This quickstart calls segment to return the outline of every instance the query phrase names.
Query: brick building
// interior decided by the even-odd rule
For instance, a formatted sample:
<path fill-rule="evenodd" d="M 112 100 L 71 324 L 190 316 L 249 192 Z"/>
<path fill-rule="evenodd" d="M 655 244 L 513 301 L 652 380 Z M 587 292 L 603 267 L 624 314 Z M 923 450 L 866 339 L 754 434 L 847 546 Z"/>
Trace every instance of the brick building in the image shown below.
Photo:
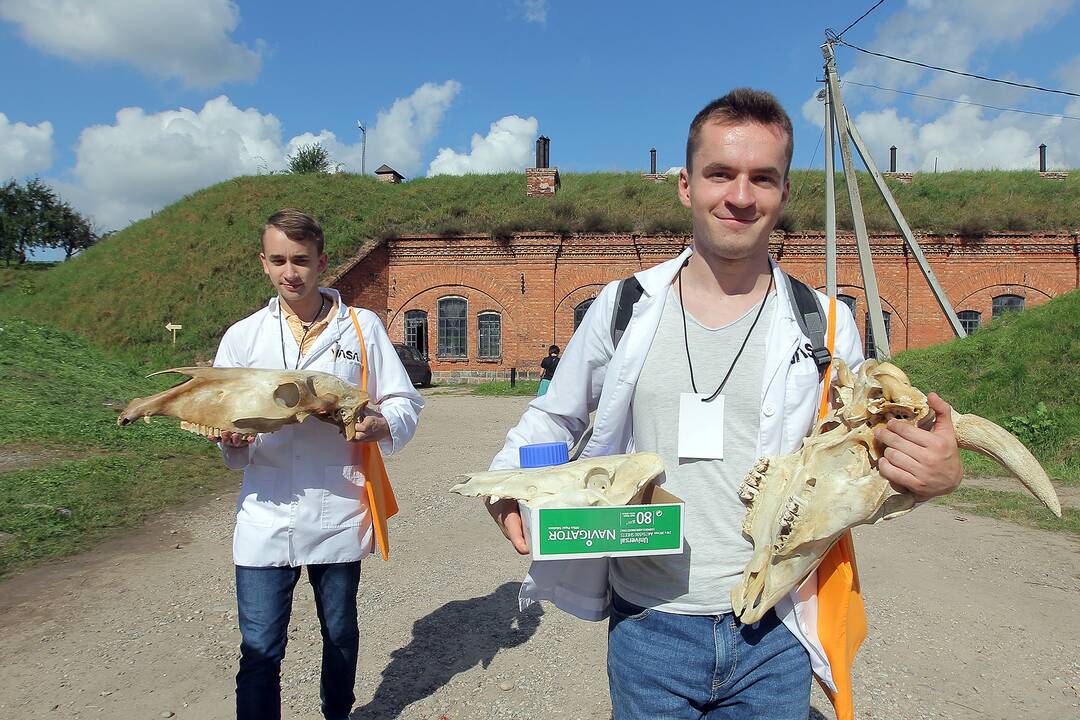
<path fill-rule="evenodd" d="M 393 341 L 410 344 L 428 355 L 436 380 L 477 381 L 508 377 L 511 367 L 524 377 L 536 377 L 549 344 L 564 346 L 591 301 L 605 284 L 677 255 L 690 240 L 689 236 L 647 236 L 631 234 L 559 234 L 532 232 L 501 238 L 479 235 L 448 237 L 417 234 L 368 244 L 330 279 L 347 300 L 381 314 Z M 920 235 L 917 240 L 964 325 L 975 328 L 1002 310 L 1035 306 L 1080 286 L 1080 236 L 1076 233 L 997 233 L 986 236 Z M 954 337 L 918 266 L 899 234 L 879 234 L 870 239 L 892 350 L 918 348 Z M 770 253 L 792 274 L 821 289 L 825 282 L 823 233 L 773 233 Z M 866 305 L 853 235 L 842 233 L 838 240 L 838 282 L 840 298 L 852 307 L 865 343 Z"/>

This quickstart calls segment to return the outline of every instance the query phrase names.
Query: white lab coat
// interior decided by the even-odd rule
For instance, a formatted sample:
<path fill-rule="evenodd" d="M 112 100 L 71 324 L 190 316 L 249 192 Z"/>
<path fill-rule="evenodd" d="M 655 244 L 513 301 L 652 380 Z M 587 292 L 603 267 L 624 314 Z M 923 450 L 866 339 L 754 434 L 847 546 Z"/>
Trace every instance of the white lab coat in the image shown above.
<path fill-rule="evenodd" d="M 275 432 L 258 434 L 254 443 L 246 448 L 223 448 L 226 466 L 244 469 L 243 484 L 239 495 L 233 545 L 234 563 L 244 566 L 291 566 L 356 561 L 369 554 L 372 544 L 372 529 L 357 444 L 347 442 L 336 427 L 312 416 L 299 424 L 288 425 Z M 364 339 L 368 366 L 368 393 L 389 424 L 391 437 L 378 443 L 385 456 L 400 450 L 413 435 L 424 402 L 414 388 L 380 320 L 373 312 L 355 309 Z M 277 296 L 266 307 L 228 328 L 219 346 L 214 366 L 280 369 L 285 364 L 292 370 L 297 363 L 299 347 L 280 312 Z M 354 385 L 361 384 L 360 345 L 348 310 L 336 290 L 321 290 L 337 302 L 337 310 L 308 353 L 299 358 L 299 367 L 333 374 Z"/>
<path fill-rule="evenodd" d="M 595 410 L 593 431 L 581 454 L 582 458 L 634 451 L 631 404 L 636 383 L 662 314 L 666 293 L 691 250 L 687 249 L 679 257 L 635 274 L 644 289 L 625 332 L 613 356 L 611 324 L 615 308 L 618 282 L 610 283 L 601 292 L 569 342 L 546 394 L 533 400 L 491 465 L 492 470 L 518 466 L 518 446 L 531 443 L 562 441 L 572 446 L 587 427 L 590 413 Z M 810 341 L 801 333 L 781 268 L 772 262 L 777 301 L 767 338 L 766 363 L 762 377 L 760 424 L 756 452 L 759 457 L 788 453 L 797 450 L 813 425 L 820 398 L 817 365 L 802 352 L 794 362 L 797 349 Z M 538 600 L 550 600 L 559 608 L 587 620 L 602 620 L 609 614 L 608 559 L 599 559 L 533 562 L 521 588 L 519 601 L 522 609 Z M 775 610 L 808 651 L 814 673 L 832 688 L 831 670 L 816 633 L 816 575 L 812 575 L 803 586 L 777 605 Z M 857 328 L 846 305 L 837 302 L 835 354 L 853 368 L 864 360 Z M 824 309 L 828 307 L 828 297 L 818 293 Z"/>

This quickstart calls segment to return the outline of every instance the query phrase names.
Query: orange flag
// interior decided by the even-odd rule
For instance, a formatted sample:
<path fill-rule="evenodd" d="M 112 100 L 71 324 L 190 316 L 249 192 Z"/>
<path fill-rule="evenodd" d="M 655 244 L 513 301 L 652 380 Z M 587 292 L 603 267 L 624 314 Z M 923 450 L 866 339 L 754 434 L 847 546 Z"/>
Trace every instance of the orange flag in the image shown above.
<path fill-rule="evenodd" d="M 388 519 L 396 514 L 399 509 L 378 444 L 374 442 L 358 443 L 360 464 L 363 468 L 365 479 L 365 485 L 375 538 L 378 549 L 383 559 L 387 561 L 389 554 Z M 368 367 L 365 344 L 354 309 L 350 307 L 349 312 L 358 336 L 361 353 L 361 389 L 367 393 Z"/>
<path fill-rule="evenodd" d="M 854 720 L 854 710 L 851 671 L 857 651 L 867 634 L 867 625 L 855 557 L 850 531 L 843 534 L 825 556 L 817 570 L 818 590 L 817 594 L 818 608 L 817 630 L 819 639 L 828 659 L 836 692 L 832 692 L 824 683 L 820 683 L 833 705 L 837 720 Z M 831 354 L 834 348 L 835 336 L 835 315 L 836 297 L 830 297 L 827 346 Z M 825 375 L 822 401 L 819 411 L 819 420 L 827 414 L 831 364 Z"/>

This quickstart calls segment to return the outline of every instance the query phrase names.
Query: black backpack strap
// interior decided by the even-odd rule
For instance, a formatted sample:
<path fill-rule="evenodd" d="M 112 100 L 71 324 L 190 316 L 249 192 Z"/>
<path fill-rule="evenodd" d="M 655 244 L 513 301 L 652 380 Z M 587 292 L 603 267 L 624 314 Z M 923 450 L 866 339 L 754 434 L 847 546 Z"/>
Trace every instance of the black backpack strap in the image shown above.
<path fill-rule="evenodd" d="M 825 340 L 826 324 L 826 317 L 816 292 L 803 282 L 785 273 L 794 312 L 800 328 L 804 335 L 810 340 L 812 357 L 818 369 L 819 377 L 823 377 L 832 359 Z"/>
<path fill-rule="evenodd" d="M 620 281 L 617 294 L 615 311 L 612 316 L 610 335 L 613 343 L 613 349 L 617 347 L 630 321 L 634 305 L 643 293 L 643 288 L 635 276 L 631 276 Z"/>

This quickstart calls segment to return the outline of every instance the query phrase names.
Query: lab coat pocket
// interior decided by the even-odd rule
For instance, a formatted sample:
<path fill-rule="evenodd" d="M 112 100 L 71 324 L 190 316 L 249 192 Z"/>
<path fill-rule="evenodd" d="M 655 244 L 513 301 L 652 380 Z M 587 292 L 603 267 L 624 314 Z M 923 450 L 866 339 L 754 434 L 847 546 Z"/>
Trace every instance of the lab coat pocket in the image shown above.
<path fill-rule="evenodd" d="M 244 473 L 244 478 L 237 506 L 237 522 L 262 527 L 271 527 L 274 523 L 278 505 L 286 501 L 282 496 L 284 487 L 282 471 L 274 467 L 262 465 L 248 465 Z"/>
<path fill-rule="evenodd" d="M 324 485 L 320 519 L 322 529 L 335 529 L 360 526 L 366 509 L 364 498 L 364 475 L 360 466 L 349 465 L 343 466 L 332 465 L 325 468 Z"/>
<path fill-rule="evenodd" d="M 784 414 L 784 431 L 785 445 L 791 444 L 787 441 L 804 438 L 812 427 L 818 405 L 819 395 L 819 378 L 817 372 L 793 372 L 788 375 L 785 389 Z"/>

